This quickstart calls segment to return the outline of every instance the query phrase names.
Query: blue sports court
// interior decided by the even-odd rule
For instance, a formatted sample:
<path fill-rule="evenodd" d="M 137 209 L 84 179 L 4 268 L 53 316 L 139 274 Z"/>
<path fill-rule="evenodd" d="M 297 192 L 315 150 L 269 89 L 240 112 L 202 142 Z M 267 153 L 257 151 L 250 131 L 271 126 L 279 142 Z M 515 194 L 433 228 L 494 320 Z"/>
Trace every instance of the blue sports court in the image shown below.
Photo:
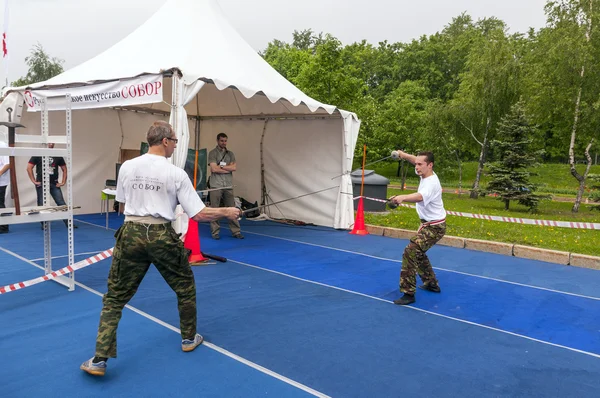
<path fill-rule="evenodd" d="M 376 236 L 356 236 L 329 228 L 291 226 L 268 221 L 255 222 L 244 220 L 242 227 L 246 240 L 233 239 L 223 230 L 219 242 L 211 239 L 208 225 L 200 224 L 201 251 L 226 257 L 229 261 L 194 267 L 198 305 L 198 331 L 205 336 L 205 343 L 192 353 L 181 352 L 176 296 L 152 267 L 124 314 L 119 329 L 119 358 L 109 360 L 105 377 L 96 378 L 79 370 L 79 365 L 94 354 L 97 327 L 111 259 L 102 261 L 76 272 L 77 287 L 72 293 L 58 283 L 48 282 L 0 295 L 0 351 L 3 355 L 0 376 L 3 396 L 120 397 L 286 397 L 309 396 L 354 397 L 497 397 L 600 396 L 600 273 L 596 271 L 436 245 L 429 253 L 443 291 L 439 294 L 418 290 L 416 303 L 405 308 L 391 303 L 397 296 L 401 254 L 408 241 Z M 43 234 L 37 223 L 11 226 L 11 233 L 0 236 L 0 287 L 43 275 Z M 106 230 L 104 215 L 77 216 L 75 236 L 76 262 L 114 246 L 114 232 L 123 220 L 114 213 Z M 54 270 L 67 265 L 66 227 L 59 221 L 52 223 L 52 250 Z"/>

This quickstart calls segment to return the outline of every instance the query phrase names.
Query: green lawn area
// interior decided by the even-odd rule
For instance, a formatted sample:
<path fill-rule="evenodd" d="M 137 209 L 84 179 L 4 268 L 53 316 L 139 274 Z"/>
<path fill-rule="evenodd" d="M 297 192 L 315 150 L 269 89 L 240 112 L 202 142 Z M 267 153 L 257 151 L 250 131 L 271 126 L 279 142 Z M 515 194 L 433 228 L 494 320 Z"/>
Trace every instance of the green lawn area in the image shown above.
<path fill-rule="evenodd" d="M 541 164 L 536 167 L 533 167 L 530 171 L 537 174 L 531 178 L 532 182 L 538 185 L 540 193 L 545 193 L 561 195 L 572 195 L 574 197 L 578 188 L 578 182 L 570 173 L 570 167 L 566 164 Z M 459 186 L 459 175 L 457 166 L 436 169 L 435 170 L 440 178 L 443 187 L 448 188 L 455 188 Z M 382 162 L 373 165 L 375 172 L 390 179 L 392 184 L 399 184 L 401 180 L 397 175 L 398 162 Z M 476 175 L 477 167 L 477 162 L 467 162 L 462 164 L 462 186 L 463 190 L 468 190 L 472 185 Z M 419 181 L 417 176 L 410 169 L 407 175 L 407 186 L 417 186 Z M 593 165 L 590 171 L 591 174 L 600 174 L 600 165 Z M 582 174 L 585 170 L 585 165 L 577 165 L 577 171 Z M 484 173 L 480 185 L 485 186 L 487 179 L 484 168 Z"/>
<path fill-rule="evenodd" d="M 600 230 L 592 230 L 526 225 L 453 216 L 447 216 L 447 235 L 496 241 L 591 255 L 600 256 Z M 537 214 L 528 213 L 527 208 L 512 203 L 509 211 L 504 211 L 504 204 L 495 198 L 487 197 L 476 199 L 469 199 L 468 194 L 459 195 L 447 193 L 443 195 L 445 208 L 452 211 L 522 218 L 600 223 L 600 212 L 589 205 L 582 204 L 578 213 L 571 213 L 572 203 L 567 202 L 541 201 Z M 415 210 L 401 207 L 385 213 L 365 213 L 365 221 L 369 224 L 415 230 L 419 227 L 419 220 Z M 547 174 L 548 179 L 553 187 L 560 189 L 569 184 L 568 177 L 562 178 L 552 178 Z M 408 190 L 388 189 L 388 196 L 413 192 Z M 419 184 L 416 178 L 406 185 Z M 443 187 L 447 186 L 439 172 Z M 547 167 L 543 170 L 557 170 L 552 167 Z"/>

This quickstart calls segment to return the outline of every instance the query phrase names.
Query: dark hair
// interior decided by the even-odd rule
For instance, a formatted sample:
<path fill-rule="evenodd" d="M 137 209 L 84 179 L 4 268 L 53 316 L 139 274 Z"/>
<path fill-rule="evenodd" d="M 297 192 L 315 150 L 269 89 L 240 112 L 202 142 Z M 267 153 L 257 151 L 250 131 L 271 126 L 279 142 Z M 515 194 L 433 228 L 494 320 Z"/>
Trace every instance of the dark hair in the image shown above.
<path fill-rule="evenodd" d="M 150 127 L 147 133 L 146 138 L 149 146 L 153 146 L 160 145 L 164 138 L 171 138 L 173 131 L 172 126 L 168 123 L 164 121 L 159 121 L 154 122 Z"/>
<path fill-rule="evenodd" d="M 421 151 L 423 152 L 419 152 L 417 156 L 425 156 L 425 160 L 427 164 L 435 162 L 434 161 L 434 155 L 432 152 L 428 151 Z"/>
<path fill-rule="evenodd" d="M 222 132 L 218 134 L 216 140 L 217 138 L 217 141 L 221 139 L 222 138 L 228 138 L 228 136 L 224 133 Z"/>

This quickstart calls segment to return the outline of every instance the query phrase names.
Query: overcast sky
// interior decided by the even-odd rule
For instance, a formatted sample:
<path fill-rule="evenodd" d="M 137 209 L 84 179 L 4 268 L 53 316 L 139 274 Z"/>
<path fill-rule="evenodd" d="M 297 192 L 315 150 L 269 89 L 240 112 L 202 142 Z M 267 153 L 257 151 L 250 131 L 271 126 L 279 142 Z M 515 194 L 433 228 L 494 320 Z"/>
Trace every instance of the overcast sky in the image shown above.
<path fill-rule="evenodd" d="M 229 21 L 247 42 L 258 51 L 264 49 L 269 41 L 276 39 L 291 42 L 293 30 L 311 29 L 316 32 L 330 33 L 347 45 L 364 39 L 374 44 L 384 40 L 391 42 L 404 42 L 439 31 L 457 15 L 465 11 L 476 20 L 485 17 L 495 16 L 505 21 L 513 32 L 525 32 L 531 27 L 538 29 L 545 24 L 544 9 L 545 0 L 310 0 L 297 1 L 276 0 L 217 0 Z M 64 60 L 65 69 L 69 69 L 107 49 L 130 33 L 160 8 L 167 0 L 8 0 L 10 5 L 9 31 L 9 82 L 26 74 L 27 70 L 24 59 L 38 41 L 50 55 Z M 2 78 L 4 82 L 4 68 L 1 68 Z M 0 13 L 4 14 L 4 7 L 0 7 Z"/>

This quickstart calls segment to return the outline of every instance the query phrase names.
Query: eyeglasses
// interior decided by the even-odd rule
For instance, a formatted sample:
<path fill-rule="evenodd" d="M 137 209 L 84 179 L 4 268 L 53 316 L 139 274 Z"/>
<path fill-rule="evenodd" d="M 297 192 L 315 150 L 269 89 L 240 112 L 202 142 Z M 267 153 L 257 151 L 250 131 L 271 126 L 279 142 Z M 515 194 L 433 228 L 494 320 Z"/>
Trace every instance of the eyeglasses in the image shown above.
<path fill-rule="evenodd" d="M 176 138 L 164 137 L 168 140 L 173 141 L 177 144 L 178 143 L 178 139 Z"/>

